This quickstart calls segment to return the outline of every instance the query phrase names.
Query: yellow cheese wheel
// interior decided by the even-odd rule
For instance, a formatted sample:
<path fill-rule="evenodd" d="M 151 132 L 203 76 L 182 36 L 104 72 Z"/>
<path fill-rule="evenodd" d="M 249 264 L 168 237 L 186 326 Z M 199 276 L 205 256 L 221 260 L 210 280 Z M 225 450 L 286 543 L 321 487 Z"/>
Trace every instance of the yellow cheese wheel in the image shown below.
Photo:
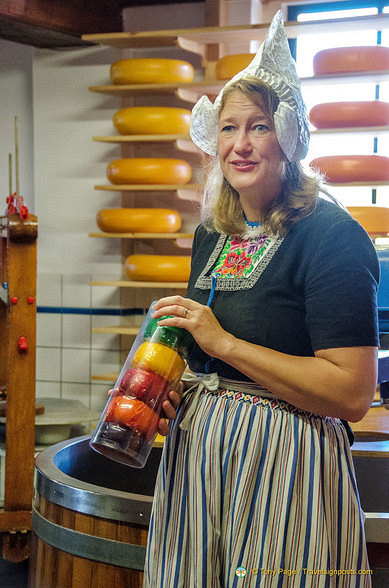
<path fill-rule="evenodd" d="M 189 279 L 190 269 L 190 256 L 160 255 L 136 254 L 129 256 L 125 262 L 125 271 L 129 278 L 135 281 L 146 281 L 151 282 L 155 281 L 170 282 L 185 282 Z"/>
<path fill-rule="evenodd" d="M 163 344 L 151 342 L 143 342 L 136 351 L 133 357 L 132 362 L 133 367 L 150 371 L 164 378 L 171 383 L 177 383 L 180 379 L 185 368 L 185 363 L 177 351 Z"/>
<path fill-rule="evenodd" d="M 357 46 L 352 47 L 347 47 L 333 48 L 320 51 L 316 53 L 313 59 L 313 70 L 315 75 L 333 74 L 351 72 L 377 71 L 389 69 L 389 47 L 379 46 Z"/>
<path fill-rule="evenodd" d="M 338 155 L 336 156 L 325 156 L 316 158 L 310 162 L 310 166 L 315 169 L 318 169 L 325 175 L 328 182 L 333 183 L 364 182 L 380 182 L 389 180 L 389 157 L 376 155 Z"/>
<path fill-rule="evenodd" d="M 163 135 L 170 134 L 189 134 L 191 111 L 187 109 L 170 107 L 156 107 L 141 106 L 120 109 L 114 114 L 113 121 L 114 126 L 119 133 L 123 135 L 128 134 L 137 134 L 141 135 L 148 134 L 159 134 Z"/>
<path fill-rule="evenodd" d="M 375 237 L 379 236 L 386 237 L 389 233 L 388 229 L 389 227 L 389 208 L 376 206 L 351 206 L 347 209 L 353 217 L 362 225 L 366 232 Z"/>
<path fill-rule="evenodd" d="M 378 100 L 374 101 L 336 102 L 318 104 L 313 107 L 310 112 L 310 121 L 317 129 L 354 127 L 377 126 L 382 126 L 389 125 L 389 103 Z"/>
<path fill-rule="evenodd" d="M 181 219 L 180 215 L 176 210 L 156 208 L 120 208 L 118 209 L 104 209 L 99 211 L 97 215 L 97 224 L 100 229 L 105 232 L 112 233 L 142 232 L 145 233 L 173 233 L 179 230 L 181 226 Z"/>
<path fill-rule="evenodd" d="M 116 61 L 111 65 L 110 74 L 113 84 L 150 84 L 184 82 L 192 82 L 194 77 L 194 70 L 192 65 L 188 62 L 174 59 L 152 58 L 131 58 Z"/>
<path fill-rule="evenodd" d="M 227 55 L 221 58 L 216 64 L 216 69 L 215 74 L 217 80 L 228 80 L 241 71 L 247 67 L 251 62 L 254 57 L 254 54 L 248 53 L 241 54 Z"/>
<path fill-rule="evenodd" d="M 107 167 L 107 178 L 114 184 L 186 184 L 191 178 L 191 166 L 184 160 L 164 158 L 129 158 L 127 159 L 120 159 L 112 161 Z"/>

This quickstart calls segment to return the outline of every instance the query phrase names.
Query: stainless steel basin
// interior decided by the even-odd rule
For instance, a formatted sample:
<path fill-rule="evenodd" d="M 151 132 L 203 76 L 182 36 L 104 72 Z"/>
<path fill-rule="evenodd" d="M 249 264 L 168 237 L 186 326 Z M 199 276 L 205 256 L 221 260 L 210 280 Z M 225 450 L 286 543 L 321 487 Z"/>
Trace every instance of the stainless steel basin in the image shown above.
<path fill-rule="evenodd" d="M 156 477 L 162 449 L 154 446 L 144 469 L 136 469 L 116 462 L 92 450 L 89 446 L 89 436 L 82 436 L 54 445 L 37 456 L 35 463 L 35 487 L 40 495 L 60 506 L 88 514 L 147 525 L 149 521 Z"/>

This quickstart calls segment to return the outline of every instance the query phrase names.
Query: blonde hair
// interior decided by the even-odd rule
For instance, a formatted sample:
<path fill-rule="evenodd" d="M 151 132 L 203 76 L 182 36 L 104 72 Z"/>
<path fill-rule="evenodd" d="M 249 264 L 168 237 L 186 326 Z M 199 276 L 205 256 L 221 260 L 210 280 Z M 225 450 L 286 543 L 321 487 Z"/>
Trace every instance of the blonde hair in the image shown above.
<path fill-rule="evenodd" d="M 285 160 L 282 178 L 282 188 L 278 196 L 266 213 L 262 223 L 264 230 L 276 235 L 284 235 L 291 224 L 311 213 L 315 208 L 319 192 L 322 188 L 322 179 L 320 175 L 314 172 L 308 175 L 299 162 L 290 162 Z M 218 156 L 211 160 L 206 169 L 207 176 L 201 210 L 202 218 L 208 230 L 213 230 L 230 235 L 243 235 L 247 230 L 238 192 L 234 189 L 224 177 L 221 168 Z M 268 118 L 272 120 L 277 109 L 279 100 L 273 89 L 264 82 L 253 77 L 239 80 L 227 88 L 223 94 L 221 103 L 220 112 L 222 111 L 229 95 L 235 91 L 239 91 L 254 103 L 261 107 Z"/>

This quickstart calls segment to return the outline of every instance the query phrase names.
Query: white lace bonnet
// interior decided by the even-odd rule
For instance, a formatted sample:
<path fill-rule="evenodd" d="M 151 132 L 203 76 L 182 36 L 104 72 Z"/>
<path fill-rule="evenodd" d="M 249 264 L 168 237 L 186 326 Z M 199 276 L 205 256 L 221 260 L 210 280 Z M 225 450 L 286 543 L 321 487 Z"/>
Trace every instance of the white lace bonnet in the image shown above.
<path fill-rule="evenodd" d="M 274 17 L 267 32 L 266 37 L 250 64 L 226 83 L 213 104 L 207 96 L 202 96 L 194 106 L 192 112 L 190 134 L 192 139 L 197 146 L 210 155 L 215 156 L 217 152 L 218 121 L 221 99 L 226 88 L 237 80 L 251 76 L 255 76 L 271 86 L 276 93 L 280 101 L 277 110 L 274 115 L 275 130 L 278 141 L 284 153 L 289 161 L 299 161 L 305 157 L 308 150 L 310 135 L 308 118 L 305 105 L 301 93 L 301 84 L 296 71 L 295 63 L 290 51 L 286 34 L 284 29 L 281 11 L 278 11 Z"/>

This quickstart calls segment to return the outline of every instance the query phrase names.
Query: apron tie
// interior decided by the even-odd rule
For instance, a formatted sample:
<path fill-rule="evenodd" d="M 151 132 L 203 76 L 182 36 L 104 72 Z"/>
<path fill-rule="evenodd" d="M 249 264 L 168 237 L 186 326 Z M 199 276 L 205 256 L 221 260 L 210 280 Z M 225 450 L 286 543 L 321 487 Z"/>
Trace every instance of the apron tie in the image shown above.
<path fill-rule="evenodd" d="M 183 394 L 183 399 L 191 394 L 191 400 L 184 418 L 181 422 L 179 426 L 182 430 L 188 430 L 191 419 L 198 405 L 200 394 L 203 389 L 207 389 L 215 392 L 219 386 L 219 377 L 217 373 L 205 374 L 200 374 L 198 375 L 191 372 L 187 372 L 183 374 L 182 379 L 184 382 L 193 383 Z"/>

